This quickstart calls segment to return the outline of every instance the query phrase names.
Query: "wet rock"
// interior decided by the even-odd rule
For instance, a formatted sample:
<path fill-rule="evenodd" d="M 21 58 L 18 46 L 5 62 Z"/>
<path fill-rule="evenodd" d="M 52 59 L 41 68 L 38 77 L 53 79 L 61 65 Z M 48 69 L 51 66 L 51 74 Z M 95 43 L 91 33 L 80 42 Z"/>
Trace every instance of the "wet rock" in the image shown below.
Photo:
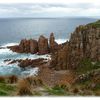
<path fill-rule="evenodd" d="M 20 45 L 17 45 L 13 46 L 6 47 L 8 48 L 14 52 L 21 53 L 22 53 L 22 49 L 18 46 Z"/>
<path fill-rule="evenodd" d="M 18 67 L 19 65 L 21 68 L 32 67 L 38 67 L 48 62 L 44 60 L 46 59 L 40 58 L 38 59 L 33 59 L 35 60 L 27 59 L 19 61 Z"/>

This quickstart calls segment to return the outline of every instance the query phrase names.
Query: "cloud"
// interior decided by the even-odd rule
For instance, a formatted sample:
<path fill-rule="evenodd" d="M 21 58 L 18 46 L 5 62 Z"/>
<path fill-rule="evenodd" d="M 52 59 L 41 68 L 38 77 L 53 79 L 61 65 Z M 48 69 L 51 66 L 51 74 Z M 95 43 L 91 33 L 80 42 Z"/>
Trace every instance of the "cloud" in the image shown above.
<path fill-rule="evenodd" d="M 30 3 L 0 3 L 0 17 L 56 17 L 71 16 L 89 16 L 93 17 L 91 16 L 97 17 L 95 16 L 100 16 L 100 4 L 96 2 L 67 2 L 69 3 L 65 2 L 65 3 L 63 2 L 59 3 L 61 2 L 56 3 L 52 2 L 48 3 L 49 2 L 42 3 L 44 2 L 40 3 L 42 2 L 34 2 Z M 71 1 L 73 0 L 69 0 Z"/>

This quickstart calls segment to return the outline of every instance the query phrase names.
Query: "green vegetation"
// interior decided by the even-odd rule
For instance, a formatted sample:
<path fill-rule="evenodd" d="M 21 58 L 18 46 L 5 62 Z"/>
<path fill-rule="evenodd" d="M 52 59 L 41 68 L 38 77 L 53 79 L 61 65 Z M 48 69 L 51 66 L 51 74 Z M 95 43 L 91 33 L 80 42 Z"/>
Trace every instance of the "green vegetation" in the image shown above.
<path fill-rule="evenodd" d="M 80 63 L 77 69 L 76 70 L 77 73 L 80 74 L 86 73 L 93 70 L 98 69 L 100 68 L 100 62 L 92 62 L 92 60 L 88 59 L 83 59 Z"/>
<path fill-rule="evenodd" d="M 13 85 L 8 84 L 3 82 L 0 82 L 0 96 L 9 96 L 14 94 L 11 94 L 15 91 L 16 87 Z"/>
<path fill-rule="evenodd" d="M 67 95 L 67 93 L 65 87 L 61 87 L 58 85 L 55 86 L 51 88 L 47 88 L 46 86 L 46 93 L 47 91 L 49 95 L 51 95 L 62 96 Z"/>
<path fill-rule="evenodd" d="M 89 24 L 87 25 L 92 25 L 93 27 L 100 28 L 100 20 L 97 21 Z"/>

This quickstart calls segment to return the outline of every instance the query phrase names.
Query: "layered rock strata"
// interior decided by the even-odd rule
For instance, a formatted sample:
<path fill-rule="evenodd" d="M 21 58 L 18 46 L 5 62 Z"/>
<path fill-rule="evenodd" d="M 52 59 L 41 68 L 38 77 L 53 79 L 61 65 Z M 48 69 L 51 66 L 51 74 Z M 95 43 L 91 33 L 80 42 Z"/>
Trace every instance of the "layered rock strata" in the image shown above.
<path fill-rule="evenodd" d="M 100 61 L 100 27 L 97 27 L 91 24 L 83 26 L 82 25 L 76 28 L 76 29 L 71 35 L 69 42 L 66 42 L 62 49 L 59 50 L 52 55 L 51 66 L 56 69 L 58 70 L 65 69 L 76 69 L 81 60 L 86 58 L 90 59 L 94 61 Z M 99 20 L 99 24 L 100 26 L 100 22 Z"/>

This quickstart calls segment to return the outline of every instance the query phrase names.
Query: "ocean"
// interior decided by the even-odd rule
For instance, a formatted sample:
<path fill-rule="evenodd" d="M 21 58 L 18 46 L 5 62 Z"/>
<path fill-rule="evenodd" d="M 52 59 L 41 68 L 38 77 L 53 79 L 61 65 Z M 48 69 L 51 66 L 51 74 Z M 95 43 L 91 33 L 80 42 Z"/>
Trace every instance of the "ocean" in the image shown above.
<path fill-rule="evenodd" d="M 50 59 L 50 56 L 48 55 L 44 55 L 40 56 L 35 54 L 21 54 L 15 53 L 10 50 L 7 48 L 5 48 L 9 45 L 13 45 L 19 43 L 21 39 L 26 38 L 30 38 L 39 39 L 37 38 L 41 35 L 45 35 L 43 36 L 49 37 L 50 33 L 53 32 L 54 32 L 55 37 L 57 42 L 60 43 L 65 42 L 70 37 L 70 33 L 74 31 L 76 27 L 80 25 L 84 25 L 88 23 L 96 21 L 98 19 L 88 18 L 0 18 L 0 47 L 5 47 L 0 49 L 0 75 L 4 76 L 9 75 L 15 75 L 25 77 L 23 76 L 28 76 L 32 75 L 37 74 L 37 73 L 39 69 L 37 67 L 39 66 L 37 66 L 34 68 L 21 69 L 17 64 L 7 64 L 10 62 L 4 62 L 4 60 L 9 59 L 13 60 L 16 59 L 23 59 L 30 58 L 28 59 L 45 58 Z"/>
<path fill-rule="evenodd" d="M 77 26 L 86 24 L 92 22 L 96 21 L 98 19 L 86 18 L 0 18 L 0 45 L 2 44 L 19 42 L 21 39 L 26 38 L 30 38 L 39 39 L 37 38 L 41 35 L 45 35 L 43 36 L 49 37 L 50 33 L 52 32 L 56 33 L 55 34 L 56 39 L 68 39 L 70 37 L 70 33 L 74 31 Z"/>

